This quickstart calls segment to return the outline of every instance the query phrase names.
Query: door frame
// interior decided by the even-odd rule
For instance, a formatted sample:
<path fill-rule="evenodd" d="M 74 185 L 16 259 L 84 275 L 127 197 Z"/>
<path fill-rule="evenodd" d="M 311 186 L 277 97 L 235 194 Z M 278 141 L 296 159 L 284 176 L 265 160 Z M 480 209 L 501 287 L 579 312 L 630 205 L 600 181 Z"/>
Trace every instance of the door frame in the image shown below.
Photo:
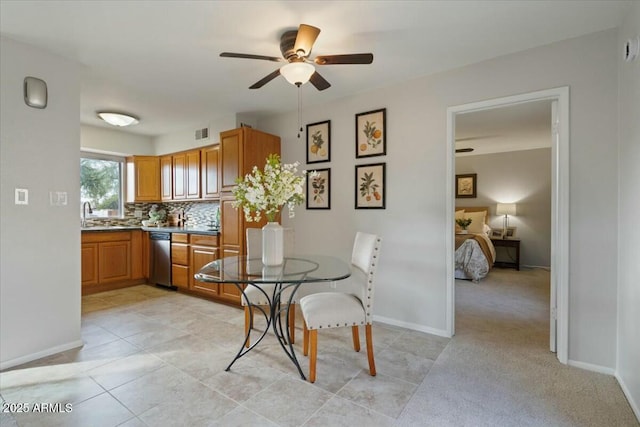
<path fill-rule="evenodd" d="M 551 328 L 555 328 L 557 359 L 565 365 L 568 360 L 568 337 L 569 253 L 569 137 L 569 86 L 555 88 L 476 102 L 464 104 L 447 108 L 447 127 L 446 198 L 446 226 L 449 238 L 446 239 L 446 289 L 446 323 L 447 333 L 452 337 L 455 333 L 455 312 L 454 239 L 455 230 L 454 220 L 455 204 L 454 189 L 455 167 L 455 118 L 457 114 L 515 105 L 533 101 L 548 100 L 555 101 L 557 108 L 556 122 L 552 124 L 552 131 L 556 136 L 552 141 L 552 195 L 551 242 L 551 296 L 550 300 Z M 554 349 L 554 343 L 550 342 L 550 348 Z M 552 329 L 550 337 L 555 336 Z"/>

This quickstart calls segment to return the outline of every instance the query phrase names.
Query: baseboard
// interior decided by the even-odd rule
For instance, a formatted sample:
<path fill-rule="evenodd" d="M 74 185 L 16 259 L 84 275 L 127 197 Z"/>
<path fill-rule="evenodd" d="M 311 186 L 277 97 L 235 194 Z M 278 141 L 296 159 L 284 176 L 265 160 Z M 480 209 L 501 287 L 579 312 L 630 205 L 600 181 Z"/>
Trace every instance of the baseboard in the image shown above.
<path fill-rule="evenodd" d="M 630 391 L 623 380 L 616 371 L 615 376 L 625 396 L 635 415 L 640 423 L 640 406 L 638 402 L 634 401 L 633 397 Z"/>
<path fill-rule="evenodd" d="M 549 271 L 552 269 L 548 266 L 544 266 L 528 265 L 520 265 L 521 269 L 540 269 L 548 271 Z"/>
<path fill-rule="evenodd" d="M 84 344 L 83 340 L 78 340 L 57 346 L 44 350 L 0 363 L 0 370 L 4 370 L 45 357 L 65 351 L 75 348 L 83 346 Z"/>
<path fill-rule="evenodd" d="M 568 360 L 568 365 L 582 369 L 604 374 L 612 376 L 615 376 L 615 370 L 611 368 L 606 367 L 599 365 L 591 364 L 572 360 Z"/>
<path fill-rule="evenodd" d="M 381 316 L 374 315 L 373 320 L 381 323 L 413 330 L 443 337 L 450 338 L 451 336 L 444 330 L 426 327 L 425 326 L 407 322 L 403 322 L 393 319 Z"/>

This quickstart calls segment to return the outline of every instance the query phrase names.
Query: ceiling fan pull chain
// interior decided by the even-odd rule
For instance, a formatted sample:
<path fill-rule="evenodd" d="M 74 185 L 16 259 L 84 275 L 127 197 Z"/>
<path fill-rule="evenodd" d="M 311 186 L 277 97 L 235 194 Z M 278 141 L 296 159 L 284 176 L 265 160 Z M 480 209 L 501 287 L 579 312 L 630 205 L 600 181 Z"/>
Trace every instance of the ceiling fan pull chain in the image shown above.
<path fill-rule="evenodd" d="M 301 85 L 299 84 L 297 85 L 298 91 L 298 129 L 299 127 L 298 134 L 298 139 L 300 138 L 300 134 L 303 130 L 303 129 L 301 125 Z"/>

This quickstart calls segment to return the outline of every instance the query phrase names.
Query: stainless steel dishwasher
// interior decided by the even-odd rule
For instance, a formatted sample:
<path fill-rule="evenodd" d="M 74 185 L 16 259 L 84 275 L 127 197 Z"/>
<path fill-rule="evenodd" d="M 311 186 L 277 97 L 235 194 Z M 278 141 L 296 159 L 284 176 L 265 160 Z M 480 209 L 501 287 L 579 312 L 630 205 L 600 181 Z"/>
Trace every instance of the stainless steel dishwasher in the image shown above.
<path fill-rule="evenodd" d="M 150 240 L 150 283 L 174 289 L 176 288 L 171 285 L 171 245 L 170 240 L 171 236 L 169 232 L 150 232 L 149 236 Z"/>

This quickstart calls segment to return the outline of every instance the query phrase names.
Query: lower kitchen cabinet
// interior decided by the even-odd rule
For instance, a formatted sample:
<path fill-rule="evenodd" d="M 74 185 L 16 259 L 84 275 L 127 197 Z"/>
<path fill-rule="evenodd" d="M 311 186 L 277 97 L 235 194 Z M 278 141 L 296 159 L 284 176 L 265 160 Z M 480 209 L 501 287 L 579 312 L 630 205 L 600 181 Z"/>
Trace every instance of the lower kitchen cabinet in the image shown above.
<path fill-rule="evenodd" d="M 138 230 L 132 231 L 107 231 L 91 232 L 83 231 L 81 239 L 81 282 L 83 295 L 139 284 L 145 282 L 144 257 L 144 245 L 142 239 L 142 232 Z"/>
<path fill-rule="evenodd" d="M 172 277 L 171 281 L 172 285 L 179 288 L 188 289 L 189 287 L 190 268 L 189 263 L 189 246 L 188 244 L 189 238 L 188 234 L 180 233 L 172 233 L 171 240 L 171 245 Z"/>

